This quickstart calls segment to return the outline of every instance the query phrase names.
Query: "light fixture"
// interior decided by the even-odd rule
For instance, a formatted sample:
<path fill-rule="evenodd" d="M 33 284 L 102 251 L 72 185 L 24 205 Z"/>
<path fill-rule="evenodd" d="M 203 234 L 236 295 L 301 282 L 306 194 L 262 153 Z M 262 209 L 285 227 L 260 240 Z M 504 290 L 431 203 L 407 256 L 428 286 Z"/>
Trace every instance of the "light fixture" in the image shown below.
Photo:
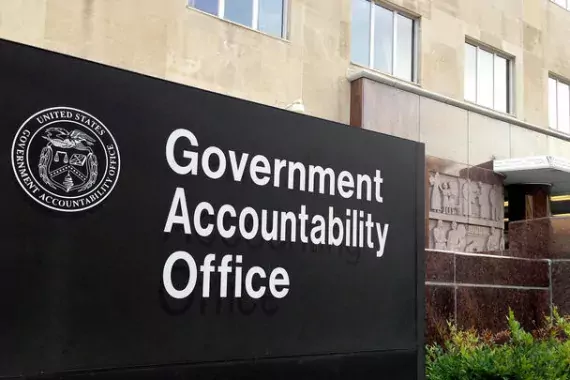
<path fill-rule="evenodd" d="M 285 107 L 285 109 L 294 112 L 301 113 L 305 113 L 305 108 L 303 103 L 302 100 L 299 99 L 290 104 Z"/>
<path fill-rule="evenodd" d="M 555 202 L 566 201 L 570 200 L 570 196 L 568 195 L 560 195 L 558 196 L 553 196 L 551 197 L 551 201 Z"/>

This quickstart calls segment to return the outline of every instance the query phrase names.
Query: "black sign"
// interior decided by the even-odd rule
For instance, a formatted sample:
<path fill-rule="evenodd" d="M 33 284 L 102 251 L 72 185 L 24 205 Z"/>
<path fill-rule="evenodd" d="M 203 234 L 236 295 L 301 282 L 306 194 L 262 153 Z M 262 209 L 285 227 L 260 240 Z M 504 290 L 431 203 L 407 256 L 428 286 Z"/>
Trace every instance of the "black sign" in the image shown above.
<path fill-rule="evenodd" d="M 420 144 L 171 83 L 0 40 L 0 138 L 5 154 L 0 163 L 2 249 L 0 255 L 0 376 L 53 376 L 57 378 L 279 378 L 422 379 L 423 311 L 424 155 Z"/>

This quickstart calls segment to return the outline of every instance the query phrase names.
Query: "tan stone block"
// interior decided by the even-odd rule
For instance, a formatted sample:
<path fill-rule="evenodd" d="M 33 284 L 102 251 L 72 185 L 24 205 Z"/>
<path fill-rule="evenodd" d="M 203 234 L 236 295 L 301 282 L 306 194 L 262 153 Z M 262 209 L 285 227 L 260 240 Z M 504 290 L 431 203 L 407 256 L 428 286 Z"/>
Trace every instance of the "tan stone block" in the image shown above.
<path fill-rule="evenodd" d="M 349 119 L 350 89 L 350 84 L 346 78 L 344 66 L 330 62 L 326 66 L 309 62 L 305 62 L 303 69 L 303 85 L 302 94 L 307 114 L 330 120 L 348 123 Z M 342 108 L 341 103 L 344 105 Z"/>
<path fill-rule="evenodd" d="M 346 13 L 347 6 L 350 7 L 349 3 L 345 0 L 339 1 L 326 1 L 304 0 L 298 0 L 297 6 L 301 6 L 301 5 L 305 8 L 305 12 L 311 13 L 319 15 L 319 18 L 329 21 L 336 22 L 343 20 L 344 21 L 349 21 L 346 19 L 347 11 Z"/>
<path fill-rule="evenodd" d="M 468 117 L 469 139 L 469 159 L 468 164 L 473 165 L 479 165 L 493 160 L 494 159 L 510 158 L 510 127 L 508 123 L 501 121 L 473 112 L 469 112 Z"/>
<path fill-rule="evenodd" d="M 44 26 L 46 10 L 46 0 L 11 0 L 0 2 L 0 37 L 11 40 L 36 46 L 41 46 L 44 36 L 45 30 Z"/>
<path fill-rule="evenodd" d="M 569 12 L 554 4 L 549 4 L 546 14 L 545 32 L 548 38 L 544 38 L 544 56 L 546 59 L 545 66 L 551 71 L 566 78 L 570 78 L 570 46 L 568 37 L 570 34 L 570 12 Z"/>
<path fill-rule="evenodd" d="M 547 71 L 543 66 L 544 61 L 539 57 L 525 51 L 523 56 L 524 62 L 524 98 L 525 120 L 530 123 L 544 126 L 548 124 L 547 83 L 548 76 Z"/>
<path fill-rule="evenodd" d="M 461 163 L 467 163 L 468 159 L 468 136 L 467 111 L 450 105 L 427 98 L 420 97 L 420 141 L 426 143 L 426 154 L 432 156 L 447 159 Z"/>
<path fill-rule="evenodd" d="M 418 16 L 424 17 L 430 19 L 431 15 L 432 0 L 390 0 L 386 2 L 402 12 L 406 12 L 413 16 Z"/>
<path fill-rule="evenodd" d="M 522 45 L 522 28 L 523 22 L 518 18 L 512 17 L 506 13 L 502 19 L 502 32 L 503 46 L 505 42 L 518 46 Z"/>
<path fill-rule="evenodd" d="M 463 51 L 451 46 L 439 43 L 432 43 L 423 51 L 421 69 L 421 84 L 425 88 L 438 93 L 458 99 L 463 99 L 463 86 L 464 68 L 462 59 Z"/>
<path fill-rule="evenodd" d="M 548 136 L 544 134 L 537 132 L 515 125 L 510 125 L 510 136 L 511 158 L 518 158 L 545 155 L 549 154 Z"/>
<path fill-rule="evenodd" d="M 503 3 L 492 0 L 479 0 L 477 1 L 465 0 L 460 1 L 460 18 L 470 25 L 478 25 L 481 31 L 491 35 L 501 36 L 502 30 L 502 22 L 503 12 L 498 3 Z"/>
<path fill-rule="evenodd" d="M 454 17 L 458 17 L 460 14 L 460 0 L 434 0 L 432 3 L 434 8 L 435 8 L 449 14 L 450 15 Z"/>
<path fill-rule="evenodd" d="M 421 14 L 420 11 L 420 2 L 417 0 L 400 0 L 398 5 L 405 10 L 415 14 Z"/>
<path fill-rule="evenodd" d="M 533 1 L 522 1 L 523 11 L 523 20 L 528 24 L 540 30 L 543 26 L 544 8 L 549 5 L 547 4 L 549 0 L 537 0 Z"/>
<path fill-rule="evenodd" d="M 434 7 L 431 12 L 431 19 L 427 22 L 421 25 L 421 34 L 423 46 L 427 48 L 430 44 L 439 43 L 463 49 L 463 44 L 465 40 L 464 31 L 464 21 L 445 12 L 439 9 Z"/>
<path fill-rule="evenodd" d="M 503 17 L 508 16 L 517 19 L 522 19 L 524 12 L 524 8 L 523 3 L 526 3 L 528 1 L 504 1 L 488 0 L 484 5 L 487 6 L 491 6 L 495 9 L 503 14 Z M 531 0 L 537 2 L 544 1 L 542 0 Z M 469 0 L 462 0 L 465 1 L 471 1 Z M 481 3 L 480 6 L 483 6 Z"/>
<path fill-rule="evenodd" d="M 542 56 L 543 52 L 542 35 L 542 31 L 524 22 L 523 27 L 523 35 L 524 49 L 529 52 L 533 54 L 538 56 Z"/>
<path fill-rule="evenodd" d="M 350 48 L 351 28 L 351 24 L 346 22 L 340 22 L 340 31 L 339 40 L 338 53 L 342 59 L 346 61 L 350 61 Z"/>
<path fill-rule="evenodd" d="M 478 24 L 474 24 L 466 23 L 464 25 L 464 34 L 466 38 L 469 37 L 469 38 L 477 41 L 481 41 L 481 31 Z"/>
<path fill-rule="evenodd" d="M 47 2 L 45 21 L 45 38 L 50 41 L 65 46 L 74 51 L 82 50 L 81 45 L 84 43 L 89 43 L 92 38 L 94 22 L 95 5 L 91 2 L 83 1 L 79 1 L 74 4 L 70 4 L 69 1 L 61 0 L 52 0 Z"/>
<path fill-rule="evenodd" d="M 480 10 L 480 24 L 479 24 L 481 31 L 490 34 L 490 35 L 501 36 L 502 30 L 502 22 L 503 14 L 495 9 L 492 5 L 491 7 L 481 7 Z"/>
<path fill-rule="evenodd" d="M 463 56 L 465 39 L 464 30 L 464 25 L 462 21 L 434 7 L 431 12 L 432 18 L 429 22 L 422 24 L 421 36 L 421 49 L 420 73 L 421 85 L 426 89 L 459 99 L 463 99 Z"/>
<path fill-rule="evenodd" d="M 167 78 L 179 82 L 274 106 L 284 106 L 302 97 L 302 49 L 287 41 L 277 38 L 190 9 L 174 24 L 169 27 L 168 44 Z"/>
<path fill-rule="evenodd" d="M 491 33 L 491 32 L 485 30 L 481 30 L 480 35 L 480 41 L 496 50 L 502 50 L 503 39 L 502 39 L 500 34 Z"/>
<path fill-rule="evenodd" d="M 433 0 L 417 0 L 418 5 L 417 9 L 419 14 L 424 18 L 429 19 L 431 19 L 431 13 L 433 4 Z"/>
<path fill-rule="evenodd" d="M 469 25 L 475 25 L 480 26 L 480 13 L 479 9 L 480 3 L 472 1 L 461 1 L 460 4 L 460 10 L 459 8 L 460 13 L 458 17 L 462 20 Z"/>
<path fill-rule="evenodd" d="M 91 29 L 85 27 L 86 23 L 82 23 L 81 27 L 85 29 L 78 33 L 86 41 L 78 44 L 74 42 L 68 43 L 67 36 L 54 27 L 51 42 L 72 46 L 73 55 L 80 55 L 88 59 L 158 77 L 163 78 L 165 74 L 167 37 L 167 25 L 173 21 L 169 17 L 168 7 L 163 8 L 159 5 L 149 0 L 139 1 L 128 0 L 120 2 L 92 2 L 92 9 L 90 13 Z M 71 2 L 65 2 L 69 8 Z M 59 17 L 54 16 L 55 23 Z M 80 1 L 73 4 L 80 4 L 84 1 Z"/>

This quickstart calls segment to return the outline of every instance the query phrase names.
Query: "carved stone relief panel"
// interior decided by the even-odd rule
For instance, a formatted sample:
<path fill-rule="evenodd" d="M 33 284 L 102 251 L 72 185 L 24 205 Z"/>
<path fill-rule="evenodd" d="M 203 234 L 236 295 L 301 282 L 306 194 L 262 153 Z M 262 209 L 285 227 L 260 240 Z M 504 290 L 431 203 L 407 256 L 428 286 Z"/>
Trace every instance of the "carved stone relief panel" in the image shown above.
<path fill-rule="evenodd" d="M 465 252 L 474 252 L 497 251 L 504 249 L 504 239 L 503 235 L 504 223 L 504 200 L 503 187 L 499 184 L 465 178 L 435 171 L 430 171 L 429 176 L 429 191 L 428 195 L 429 211 L 429 248 Z"/>

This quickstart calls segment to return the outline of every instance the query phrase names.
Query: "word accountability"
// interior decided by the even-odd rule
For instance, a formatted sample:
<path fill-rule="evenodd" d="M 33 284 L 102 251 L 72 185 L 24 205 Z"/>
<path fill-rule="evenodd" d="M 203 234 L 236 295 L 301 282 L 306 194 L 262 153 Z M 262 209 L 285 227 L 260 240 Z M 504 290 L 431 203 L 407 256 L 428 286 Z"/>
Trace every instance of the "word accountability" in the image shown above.
<path fill-rule="evenodd" d="M 217 235 L 224 239 L 242 238 L 246 240 L 262 239 L 267 242 L 285 242 L 373 249 L 378 258 L 384 255 L 389 228 L 389 224 L 375 221 L 372 214 L 356 209 L 337 210 L 330 205 L 325 216 L 317 213 L 309 214 L 307 205 L 300 205 L 296 212 L 264 209 L 258 210 L 250 206 L 239 209 L 228 203 L 216 208 L 208 200 L 189 206 L 184 187 L 176 187 L 164 228 L 164 233 L 172 233 L 176 227 L 187 235 L 196 234 L 201 237 L 211 237 Z M 383 179 L 379 169 L 372 175 L 351 173 L 345 170 L 338 173 L 333 169 L 280 159 L 269 159 L 262 155 L 252 155 L 231 150 L 226 152 L 215 146 L 206 147 L 200 154 L 198 139 L 190 130 L 177 129 L 169 137 L 166 144 L 166 158 L 169 166 L 174 173 L 182 176 L 203 174 L 214 181 L 226 177 L 241 184 L 247 172 L 252 182 L 258 186 L 285 187 L 289 190 L 341 197 L 345 199 L 354 198 L 371 202 L 383 203 L 382 192 Z M 203 280 L 202 289 L 204 298 L 210 297 L 210 273 L 217 271 L 220 275 L 220 297 L 224 299 L 227 295 L 227 276 L 234 271 L 236 283 L 234 297 L 242 297 L 242 267 L 231 267 L 232 255 L 225 255 L 217 269 L 212 265 L 216 258 L 215 254 L 207 255 L 199 269 L 193 257 L 187 252 L 179 251 L 170 255 L 163 269 L 163 282 L 166 290 L 171 297 L 179 299 L 188 297 L 194 289 L 200 272 Z M 276 268 L 269 275 L 268 286 L 273 297 L 282 298 L 288 294 L 289 276 L 284 268 Z M 264 279 L 268 276 L 262 268 L 254 266 L 248 270 L 245 279 L 246 293 L 252 298 L 258 298 L 266 294 L 266 286 L 262 286 L 256 290 L 252 288 L 253 277 Z M 176 289 L 172 282 L 172 270 L 178 260 L 189 269 L 189 281 L 183 289 Z M 242 256 L 237 254 L 235 264 L 242 264 Z"/>

